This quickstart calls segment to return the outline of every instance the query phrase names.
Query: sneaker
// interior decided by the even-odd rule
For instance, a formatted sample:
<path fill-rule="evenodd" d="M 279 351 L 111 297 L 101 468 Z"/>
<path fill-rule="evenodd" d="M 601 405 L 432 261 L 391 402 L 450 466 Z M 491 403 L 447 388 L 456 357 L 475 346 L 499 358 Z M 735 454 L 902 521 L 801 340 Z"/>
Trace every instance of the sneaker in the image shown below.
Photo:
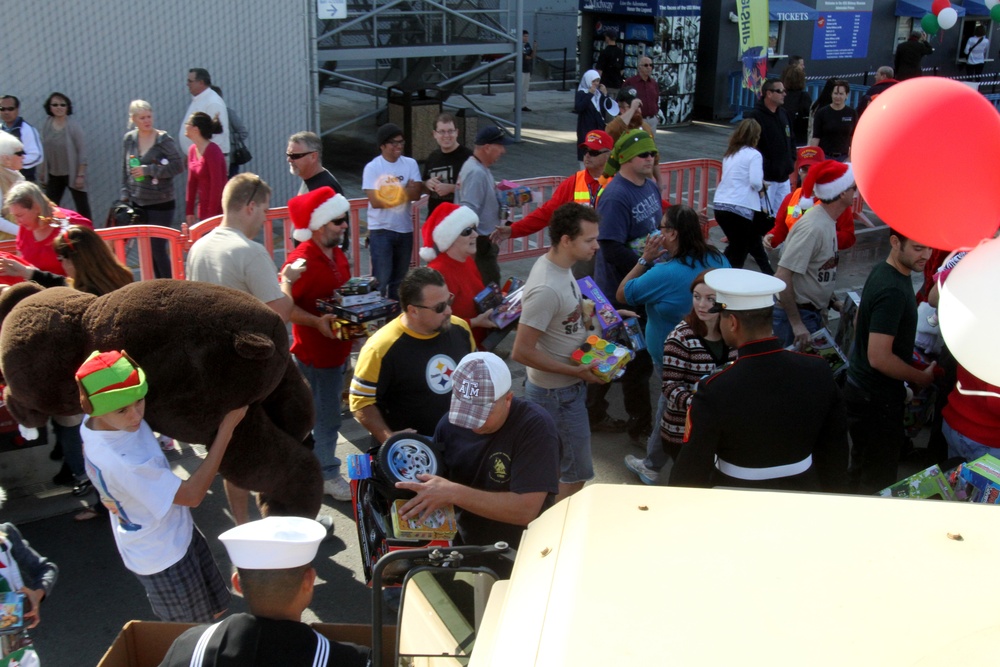
<path fill-rule="evenodd" d="M 175 440 L 165 435 L 160 434 L 157 437 L 161 450 L 165 452 L 171 452 L 175 450 Z"/>
<path fill-rule="evenodd" d="M 530 112 L 533 110 L 526 106 L 524 106 L 521 108 L 522 112 Z"/>
<path fill-rule="evenodd" d="M 323 486 L 324 494 L 331 496 L 334 500 L 341 501 L 350 501 L 352 497 L 351 489 L 349 483 L 340 475 L 331 479 L 325 480 Z"/>
<path fill-rule="evenodd" d="M 643 483 L 649 485 L 655 484 L 658 480 L 659 472 L 651 469 L 646 466 L 643 459 L 630 454 L 626 456 L 624 460 L 627 468 L 638 476 Z"/>
<path fill-rule="evenodd" d="M 80 481 L 73 487 L 72 491 L 72 495 L 77 497 L 84 496 L 90 493 L 92 489 L 92 484 L 88 478 L 84 480 Z"/>
<path fill-rule="evenodd" d="M 326 531 L 326 534 L 322 541 L 325 542 L 331 539 L 334 533 L 334 523 L 332 518 L 326 515 L 321 514 L 316 517 L 316 521 L 322 525 Z"/>
<path fill-rule="evenodd" d="M 613 418 L 606 414 L 598 421 L 590 420 L 590 428 L 591 432 L 598 432 L 615 433 L 624 431 L 626 426 L 626 421 Z"/>

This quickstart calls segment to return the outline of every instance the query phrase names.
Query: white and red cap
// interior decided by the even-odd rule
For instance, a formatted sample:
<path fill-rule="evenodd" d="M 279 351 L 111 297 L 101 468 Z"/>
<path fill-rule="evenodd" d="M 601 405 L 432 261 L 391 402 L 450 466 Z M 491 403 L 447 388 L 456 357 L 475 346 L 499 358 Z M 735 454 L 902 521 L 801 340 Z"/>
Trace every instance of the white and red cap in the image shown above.
<path fill-rule="evenodd" d="M 347 199 L 342 195 L 338 194 L 329 186 L 324 186 L 293 198 L 288 202 L 289 216 L 294 227 L 293 237 L 296 241 L 303 242 L 310 240 L 314 231 L 318 230 L 329 222 L 346 214 L 350 209 L 350 205 Z"/>
<path fill-rule="evenodd" d="M 467 207 L 445 202 L 438 205 L 425 222 L 422 229 L 422 246 L 419 252 L 421 258 L 429 262 L 449 248 L 466 228 L 479 226 L 479 218 L 473 210 Z"/>
<path fill-rule="evenodd" d="M 843 163 L 833 160 L 826 160 L 811 166 L 804 180 L 798 207 L 803 210 L 810 208 L 816 199 L 823 201 L 833 200 L 855 183 L 853 171 L 849 163 Z"/>

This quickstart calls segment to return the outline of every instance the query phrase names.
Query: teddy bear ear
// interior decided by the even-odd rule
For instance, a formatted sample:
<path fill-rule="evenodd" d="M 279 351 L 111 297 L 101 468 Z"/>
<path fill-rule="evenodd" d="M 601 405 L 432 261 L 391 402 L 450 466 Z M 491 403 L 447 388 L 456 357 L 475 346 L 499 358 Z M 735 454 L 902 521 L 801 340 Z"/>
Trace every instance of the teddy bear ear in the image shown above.
<path fill-rule="evenodd" d="M 5 318 L 16 305 L 25 299 L 37 293 L 41 292 L 44 288 L 33 282 L 26 281 L 4 288 L 0 293 L 0 323 Z"/>

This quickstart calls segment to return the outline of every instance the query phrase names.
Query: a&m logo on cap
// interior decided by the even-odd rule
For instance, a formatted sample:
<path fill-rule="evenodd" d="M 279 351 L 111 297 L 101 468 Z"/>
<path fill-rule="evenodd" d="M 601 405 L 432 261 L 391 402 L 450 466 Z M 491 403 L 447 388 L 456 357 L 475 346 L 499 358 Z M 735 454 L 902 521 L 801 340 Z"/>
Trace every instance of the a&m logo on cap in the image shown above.
<path fill-rule="evenodd" d="M 478 382 L 472 381 L 464 378 L 457 390 L 465 399 L 469 400 L 480 396 L 480 387 Z"/>

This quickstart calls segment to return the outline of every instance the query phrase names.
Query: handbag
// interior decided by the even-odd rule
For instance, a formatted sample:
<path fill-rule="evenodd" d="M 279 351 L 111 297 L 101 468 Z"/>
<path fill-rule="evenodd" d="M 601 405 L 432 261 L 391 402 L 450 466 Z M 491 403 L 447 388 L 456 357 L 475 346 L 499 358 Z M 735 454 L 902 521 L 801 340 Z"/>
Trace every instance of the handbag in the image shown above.
<path fill-rule="evenodd" d="M 230 156 L 230 160 L 231 164 L 239 166 L 247 163 L 252 159 L 252 155 L 242 139 L 235 137 L 232 142 L 232 148 Z"/>
<path fill-rule="evenodd" d="M 110 227 L 125 226 L 137 224 L 146 224 L 148 217 L 146 211 L 141 206 L 120 201 L 116 201 L 110 209 L 105 223 L 105 227 Z"/>
<path fill-rule="evenodd" d="M 751 222 L 753 231 L 758 235 L 762 236 L 771 231 L 775 224 L 776 216 L 771 210 L 770 202 L 766 194 L 766 188 L 760 191 L 761 210 L 755 211 Z"/>

